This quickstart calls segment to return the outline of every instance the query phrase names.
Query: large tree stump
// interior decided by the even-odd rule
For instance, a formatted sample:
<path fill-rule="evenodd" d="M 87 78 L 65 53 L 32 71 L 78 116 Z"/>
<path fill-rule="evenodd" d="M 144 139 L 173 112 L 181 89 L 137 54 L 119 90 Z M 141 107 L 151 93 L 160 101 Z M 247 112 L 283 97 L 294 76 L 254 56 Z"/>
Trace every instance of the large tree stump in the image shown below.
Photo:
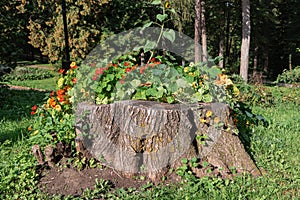
<path fill-rule="evenodd" d="M 107 105 L 97 105 L 89 103 L 81 103 L 77 106 L 76 117 L 76 124 L 77 140 L 81 140 L 84 146 L 92 156 L 102 162 L 102 163 L 128 175 L 133 175 L 146 172 L 149 178 L 155 179 L 161 176 L 165 169 L 176 166 L 182 158 L 189 158 L 198 157 L 200 162 L 202 160 L 208 161 L 214 167 L 224 169 L 224 173 L 228 171 L 230 167 L 235 166 L 237 173 L 248 172 L 258 176 L 260 173 L 252 160 L 245 150 L 239 139 L 233 132 L 234 126 L 231 119 L 230 113 L 230 109 L 227 105 L 219 103 L 186 105 L 182 104 L 171 104 L 149 101 L 143 101 L 129 100 L 127 101 L 122 101 Z"/>

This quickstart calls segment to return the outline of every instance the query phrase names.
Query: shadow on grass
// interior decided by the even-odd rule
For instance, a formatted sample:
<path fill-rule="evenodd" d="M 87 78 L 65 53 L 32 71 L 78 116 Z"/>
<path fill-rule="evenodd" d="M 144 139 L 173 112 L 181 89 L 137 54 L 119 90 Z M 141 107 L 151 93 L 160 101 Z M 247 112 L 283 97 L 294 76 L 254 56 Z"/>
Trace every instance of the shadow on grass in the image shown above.
<path fill-rule="evenodd" d="M 47 96 L 49 92 L 45 92 L 30 90 L 18 90 L 10 89 L 4 86 L 0 86 L 0 129 L 1 127 L 0 134 L 0 143 L 7 139 L 15 141 L 15 140 L 19 139 L 26 130 L 26 129 L 30 124 L 31 115 L 30 114 L 32 106 L 38 104 L 42 104 Z"/>

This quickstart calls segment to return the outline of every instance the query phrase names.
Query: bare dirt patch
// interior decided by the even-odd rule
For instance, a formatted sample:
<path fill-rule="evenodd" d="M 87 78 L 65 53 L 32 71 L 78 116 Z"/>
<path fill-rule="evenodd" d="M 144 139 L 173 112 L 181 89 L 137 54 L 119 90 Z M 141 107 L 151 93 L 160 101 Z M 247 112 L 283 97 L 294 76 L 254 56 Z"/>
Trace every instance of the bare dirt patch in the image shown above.
<path fill-rule="evenodd" d="M 123 188 L 135 188 L 137 189 L 150 182 L 152 182 L 143 176 L 138 176 L 131 178 L 126 177 L 116 171 L 112 169 L 107 167 L 99 168 L 91 168 L 87 167 L 80 171 L 78 169 L 71 166 L 64 167 L 62 166 L 57 166 L 50 169 L 44 169 L 40 171 L 41 176 L 40 181 L 38 186 L 42 191 L 51 195 L 61 195 L 66 196 L 71 195 L 76 197 L 81 196 L 84 190 L 88 188 L 93 189 L 95 185 L 97 179 L 99 180 L 103 179 L 109 181 L 112 189 Z M 180 177 L 178 177 L 175 172 L 167 174 L 165 181 L 159 182 L 163 184 L 167 184 L 174 183 L 180 181 Z"/>

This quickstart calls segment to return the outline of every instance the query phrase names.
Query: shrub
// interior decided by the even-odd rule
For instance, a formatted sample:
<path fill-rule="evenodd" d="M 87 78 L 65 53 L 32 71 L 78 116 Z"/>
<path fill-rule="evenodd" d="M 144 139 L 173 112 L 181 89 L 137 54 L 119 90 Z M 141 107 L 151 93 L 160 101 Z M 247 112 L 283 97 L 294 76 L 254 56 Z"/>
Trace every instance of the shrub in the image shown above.
<path fill-rule="evenodd" d="M 35 68 L 21 67 L 16 67 L 11 73 L 3 75 L 2 80 L 2 81 L 7 82 L 13 81 L 18 80 L 16 81 L 33 80 L 40 80 L 54 77 L 54 73 L 44 69 Z"/>
<path fill-rule="evenodd" d="M 283 73 L 278 75 L 278 76 L 275 82 L 278 83 L 300 83 L 300 66 L 297 67 L 292 70 L 290 70 L 284 69 Z"/>

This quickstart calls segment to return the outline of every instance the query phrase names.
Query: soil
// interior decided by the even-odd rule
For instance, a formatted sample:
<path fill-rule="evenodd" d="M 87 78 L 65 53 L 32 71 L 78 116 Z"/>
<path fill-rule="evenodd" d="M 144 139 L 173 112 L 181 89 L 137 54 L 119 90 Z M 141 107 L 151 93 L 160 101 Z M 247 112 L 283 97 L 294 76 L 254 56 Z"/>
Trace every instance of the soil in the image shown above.
<path fill-rule="evenodd" d="M 38 187 L 44 192 L 50 195 L 61 195 L 66 196 L 71 195 L 75 197 L 79 197 L 86 188 L 94 189 L 96 179 L 103 179 L 109 181 L 112 189 L 123 188 L 135 188 L 137 189 L 146 184 L 152 181 L 148 179 L 143 179 L 143 176 L 138 176 L 131 178 L 126 177 L 122 175 L 116 171 L 110 168 L 106 167 L 101 168 L 97 167 L 95 168 L 91 168 L 87 167 L 80 171 L 76 168 L 72 166 L 63 167 L 63 166 L 66 161 L 61 161 L 60 166 L 56 166 L 52 168 L 46 168 L 40 169 L 40 179 Z M 166 184 L 175 183 L 180 181 L 180 177 L 174 172 L 166 175 L 166 179 L 159 183 Z"/>

